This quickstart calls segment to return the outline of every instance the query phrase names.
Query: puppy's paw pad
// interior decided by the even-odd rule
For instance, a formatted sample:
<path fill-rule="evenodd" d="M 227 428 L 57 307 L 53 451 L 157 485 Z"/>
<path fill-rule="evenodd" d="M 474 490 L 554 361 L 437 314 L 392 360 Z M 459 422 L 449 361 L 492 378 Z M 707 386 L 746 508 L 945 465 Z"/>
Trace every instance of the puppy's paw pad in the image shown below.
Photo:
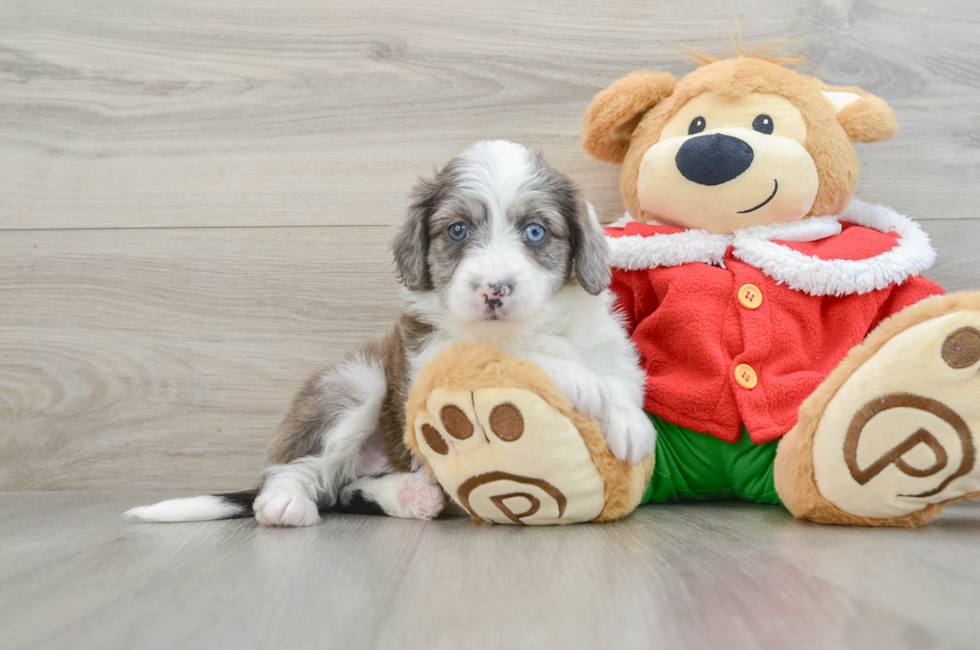
<path fill-rule="evenodd" d="M 397 499 L 402 515 L 406 518 L 426 520 L 435 518 L 442 512 L 444 505 L 443 491 L 438 485 L 433 485 L 427 477 L 413 474 L 408 477 L 398 492 Z"/>
<path fill-rule="evenodd" d="M 256 518 L 261 525 L 272 526 L 293 527 L 314 525 L 319 522 L 319 512 L 316 504 L 304 495 L 282 490 L 263 491 L 257 498 L 253 506 Z"/>

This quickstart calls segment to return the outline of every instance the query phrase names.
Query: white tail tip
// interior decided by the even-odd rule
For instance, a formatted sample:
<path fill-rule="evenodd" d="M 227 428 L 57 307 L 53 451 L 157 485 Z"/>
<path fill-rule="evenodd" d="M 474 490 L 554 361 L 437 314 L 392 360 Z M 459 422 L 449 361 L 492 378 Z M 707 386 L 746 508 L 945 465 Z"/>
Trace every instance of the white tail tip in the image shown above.
<path fill-rule="evenodd" d="M 124 517 L 131 520 L 162 523 L 169 522 L 178 522 L 201 521 L 224 519 L 240 514 L 243 510 L 242 506 L 230 502 L 220 497 L 208 495 L 174 499 L 147 506 L 134 507 L 124 513 Z"/>

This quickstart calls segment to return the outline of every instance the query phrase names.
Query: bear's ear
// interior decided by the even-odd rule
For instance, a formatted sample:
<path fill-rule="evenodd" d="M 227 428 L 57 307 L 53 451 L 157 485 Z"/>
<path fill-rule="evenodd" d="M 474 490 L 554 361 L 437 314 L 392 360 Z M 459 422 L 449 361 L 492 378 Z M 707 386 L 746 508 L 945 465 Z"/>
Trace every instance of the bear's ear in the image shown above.
<path fill-rule="evenodd" d="M 854 88 L 835 88 L 827 87 L 823 93 L 835 110 L 839 122 L 851 141 L 867 143 L 884 141 L 894 136 L 898 129 L 898 123 L 892 110 L 881 98 Z"/>
<path fill-rule="evenodd" d="M 587 110 L 583 126 L 583 147 L 596 159 L 607 162 L 623 163 L 632 133 L 644 114 L 672 93 L 676 84 L 676 78 L 668 73 L 641 71 L 626 76 L 595 96 Z"/>

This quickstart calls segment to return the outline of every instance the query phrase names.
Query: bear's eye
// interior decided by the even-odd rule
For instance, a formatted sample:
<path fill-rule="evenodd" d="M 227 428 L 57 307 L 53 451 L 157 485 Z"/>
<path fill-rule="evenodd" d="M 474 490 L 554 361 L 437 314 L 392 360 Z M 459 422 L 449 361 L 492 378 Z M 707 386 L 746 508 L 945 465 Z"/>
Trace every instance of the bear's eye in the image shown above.
<path fill-rule="evenodd" d="M 772 134 L 774 127 L 773 119 L 769 115 L 763 114 L 759 114 L 754 120 L 752 124 L 753 129 L 761 133 L 768 134 Z"/>
<path fill-rule="evenodd" d="M 689 135 L 693 135 L 701 132 L 705 130 L 706 126 L 706 121 L 704 117 L 699 116 L 692 121 L 689 126 L 688 133 Z"/>

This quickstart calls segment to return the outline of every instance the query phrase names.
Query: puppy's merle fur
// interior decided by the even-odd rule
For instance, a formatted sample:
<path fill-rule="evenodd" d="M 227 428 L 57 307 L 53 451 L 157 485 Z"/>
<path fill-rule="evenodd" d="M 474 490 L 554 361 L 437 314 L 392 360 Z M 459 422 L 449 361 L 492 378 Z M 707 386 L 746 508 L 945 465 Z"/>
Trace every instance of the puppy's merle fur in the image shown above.
<path fill-rule="evenodd" d="M 301 389 L 270 448 L 270 462 L 259 490 L 177 499 L 130 510 L 128 516 L 147 521 L 184 521 L 251 516 L 266 525 L 297 526 L 317 523 L 320 511 L 334 510 L 379 513 L 408 518 L 433 518 L 444 508 L 443 493 L 415 464 L 403 442 L 407 393 L 418 371 L 450 344 L 463 341 L 489 342 L 503 352 L 529 358 L 544 369 L 578 411 L 597 418 L 612 452 L 633 463 L 654 450 L 655 431 L 642 409 L 644 378 L 635 352 L 613 311 L 606 287 L 609 280 L 608 249 L 596 217 L 570 180 L 524 147 L 505 141 L 482 141 L 461 153 L 430 179 L 420 179 L 393 247 L 404 302 L 402 314 L 389 335 L 350 354 L 334 366 L 314 374 Z"/>

